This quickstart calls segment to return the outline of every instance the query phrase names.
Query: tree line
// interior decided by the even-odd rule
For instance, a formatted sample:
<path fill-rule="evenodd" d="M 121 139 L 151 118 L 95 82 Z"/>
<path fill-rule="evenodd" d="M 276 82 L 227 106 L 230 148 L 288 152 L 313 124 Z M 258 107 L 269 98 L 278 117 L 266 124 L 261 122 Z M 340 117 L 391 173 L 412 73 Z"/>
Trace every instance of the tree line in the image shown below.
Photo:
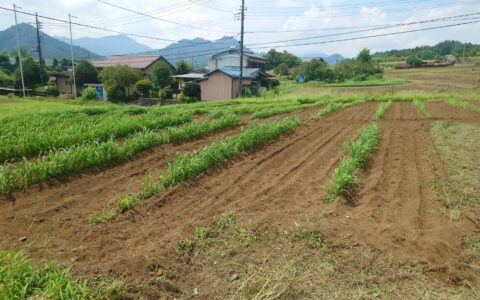
<path fill-rule="evenodd" d="M 334 65 L 329 65 L 321 58 L 317 58 L 306 61 L 303 61 L 293 54 L 286 51 L 278 52 L 272 48 L 266 55 L 266 68 L 272 71 L 277 75 L 291 79 L 310 81 L 335 82 L 341 82 L 347 80 L 363 81 L 373 78 L 383 78 L 383 69 L 377 62 L 373 60 L 370 50 L 366 49 L 361 50 L 355 59 L 345 59 Z"/>

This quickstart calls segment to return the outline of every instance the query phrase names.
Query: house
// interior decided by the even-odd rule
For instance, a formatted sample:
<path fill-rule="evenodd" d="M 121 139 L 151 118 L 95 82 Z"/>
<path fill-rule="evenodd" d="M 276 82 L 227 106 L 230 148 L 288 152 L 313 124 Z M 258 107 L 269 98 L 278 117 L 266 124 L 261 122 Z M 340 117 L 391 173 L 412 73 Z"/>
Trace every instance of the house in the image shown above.
<path fill-rule="evenodd" d="M 201 100 L 216 100 L 229 99 L 237 97 L 239 93 L 240 77 L 240 70 L 233 68 L 218 68 L 206 74 L 204 78 L 199 80 L 201 92 Z M 243 81 L 242 81 L 244 88 L 249 88 L 257 91 L 266 85 L 264 79 L 268 79 L 270 76 L 258 68 L 245 68 L 243 71 Z"/>
<path fill-rule="evenodd" d="M 71 76 L 71 69 L 70 69 L 59 72 L 55 72 L 51 73 L 50 81 L 51 81 L 55 82 L 56 86 L 58 89 L 60 94 L 73 94 L 73 83 L 70 78 Z"/>
<path fill-rule="evenodd" d="M 177 80 L 178 84 L 178 91 L 182 91 L 184 87 L 187 82 L 198 81 L 204 78 L 205 76 L 208 72 L 208 70 L 203 70 L 203 69 L 191 73 L 171 76 L 173 78 Z"/>
<path fill-rule="evenodd" d="M 103 60 L 89 60 L 93 65 L 99 72 L 107 67 L 119 65 L 125 65 L 131 67 L 131 68 L 140 70 L 145 78 L 148 78 L 148 76 L 151 72 L 155 63 L 159 62 L 163 62 L 170 66 L 173 72 L 176 68 L 168 62 L 164 57 L 160 56 L 145 55 L 141 56 L 127 55 L 115 55 L 107 58 Z"/>
<path fill-rule="evenodd" d="M 214 55 L 209 59 L 208 64 L 208 69 L 211 70 L 226 68 L 236 69 L 240 69 L 240 49 L 233 48 L 226 51 L 221 52 Z M 265 67 L 266 59 L 261 56 L 249 51 L 244 51 L 243 64 L 243 68 L 254 69 L 260 69 L 261 71 L 265 71 Z"/>
<path fill-rule="evenodd" d="M 455 62 L 456 60 L 456 59 L 455 55 L 454 55 L 448 54 L 450 55 L 445 55 L 444 58 L 445 61 L 450 62 Z"/>

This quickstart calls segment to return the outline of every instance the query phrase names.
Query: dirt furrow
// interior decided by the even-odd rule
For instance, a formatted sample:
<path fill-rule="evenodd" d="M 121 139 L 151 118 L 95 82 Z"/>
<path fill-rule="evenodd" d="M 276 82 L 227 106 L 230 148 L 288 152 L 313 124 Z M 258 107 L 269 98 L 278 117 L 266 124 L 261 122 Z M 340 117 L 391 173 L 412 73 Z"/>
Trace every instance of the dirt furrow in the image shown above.
<path fill-rule="evenodd" d="M 426 118 L 411 102 L 394 102 L 387 111 L 384 116 L 383 120 L 403 120 L 401 121 L 410 120 L 422 120 Z"/>
<path fill-rule="evenodd" d="M 480 113 L 476 112 L 457 106 L 447 103 L 443 101 L 426 101 L 428 111 L 431 113 L 433 119 L 451 120 L 480 121 Z"/>
<path fill-rule="evenodd" d="M 434 199 L 429 184 L 433 174 L 427 159 L 430 154 L 431 143 L 428 137 L 429 122 L 422 123 L 407 121 L 397 124 L 384 125 L 384 130 L 379 149 L 368 172 L 361 176 L 362 188 L 359 194 L 357 206 L 353 207 L 342 205 L 336 206 L 336 217 L 328 220 L 331 222 L 338 222 L 341 226 L 325 224 L 339 235 L 353 235 L 354 239 L 380 249 L 385 252 L 400 260 L 425 262 L 432 266 L 443 266 L 456 271 L 460 270 L 456 264 L 458 257 L 462 252 L 462 240 L 472 225 L 461 220 L 456 223 L 451 222 L 442 212 L 443 208 L 439 202 Z"/>

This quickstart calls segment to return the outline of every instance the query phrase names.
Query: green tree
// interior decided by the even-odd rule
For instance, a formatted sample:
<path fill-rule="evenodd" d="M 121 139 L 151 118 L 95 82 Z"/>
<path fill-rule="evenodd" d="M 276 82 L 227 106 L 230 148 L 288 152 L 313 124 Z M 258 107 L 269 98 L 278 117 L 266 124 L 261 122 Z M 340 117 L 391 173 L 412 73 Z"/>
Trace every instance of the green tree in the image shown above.
<path fill-rule="evenodd" d="M 193 71 L 194 69 L 193 65 L 185 60 L 181 60 L 177 62 L 176 67 L 176 75 L 180 75 L 187 74 Z"/>
<path fill-rule="evenodd" d="M 358 64 L 371 64 L 372 62 L 372 57 L 370 54 L 370 50 L 365 48 L 360 51 L 361 52 L 357 55 L 356 62 Z"/>
<path fill-rule="evenodd" d="M 336 79 L 340 81 L 344 81 L 344 80 L 352 78 L 354 75 L 355 70 L 355 66 L 353 60 L 348 60 L 346 59 L 341 61 L 334 65 L 333 70 L 335 74 Z"/>
<path fill-rule="evenodd" d="M 0 53 L 0 71 L 4 71 L 3 72 L 8 74 L 12 72 L 14 69 L 14 67 L 10 61 L 10 55 L 5 51 L 4 51 Z"/>
<path fill-rule="evenodd" d="M 75 68 L 75 77 L 77 86 L 82 86 L 87 83 L 98 83 L 99 81 L 98 77 L 98 73 L 96 69 L 90 62 L 86 61 L 81 61 Z"/>
<path fill-rule="evenodd" d="M 271 49 L 266 55 L 265 57 L 266 59 L 265 68 L 269 70 L 273 69 L 283 63 L 287 64 L 288 68 L 292 68 L 301 64 L 301 60 L 296 56 L 286 51 L 281 52 L 277 52 L 275 49 Z"/>
<path fill-rule="evenodd" d="M 289 75 L 289 66 L 285 63 L 281 63 L 281 64 L 277 66 L 274 68 L 274 72 L 275 74 L 284 76 Z"/>
<path fill-rule="evenodd" d="M 166 63 L 164 62 L 157 62 L 153 67 L 152 71 L 149 77 L 151 81 L 156 87 L 163 88 L 167 86 L 170 86 L 172 82 L 173 81 L 171 77 L 172 75 L 172 70 L 170 66 Z"/>
<path fill-rule="evenodd" d="M 31 89 L 35 88 L 36 85 L 43 84 L 40 80 L 41 71 L 43 73 L 41 78 L 46 79 L 47 77 L 45 70 L 41 70 L 39 65 L 30 57 L 26 57 L 28 58 L 24 59 L 22 64 L 23 68 L 23 73 L 24 77 L 25 87 Z M 22 87 L 21 74 L 19 66 L 15 71 L 14 77 L 15 81 L 14 85 L 17 89 Z"/>
<path fill-rule="evenodd" d="M 131 91 L 132 86 L 138 81 L 142 79 L 142 75 L 140 71 L 124 65 L 118 65 L 116 66 L 107 67 L 100 72 L 99 77 L 104 85 L 108 95 L 109 99 L 113 101 L 119 101 L 126 100 Z"/>
<path fill-rule="evenodd" d="M 143 79 L 136 82 L 135 86 L 137 91 L 144 97 L 149 97 L 150 93 L 150 92 L 152 89 L 152 84 L 150 80 Z"/>
<path fill-rule="evenodd" d="M 416 56 L 411 56 L 407 58 L 406 63 L 412 66 L 413 67 L 417 67 L 422 65 L 422 60 Z"/>
<path fill-rule="evenodd" d="M 311 61 L 305 62 L 303 64 L 303 72 L 306 80 L 321 80 L 319 81 L 325 80 L 326 77 L 327 65 L 323 60 L 324 59 L 312 59 Z"/>
<path fill-rule="evenodd" d="M 200 100 L 201 92 L 199 84 L 195 82 L 187 82 L 184 87 L 183 91 L 184 95 L 196 101 Z"/>

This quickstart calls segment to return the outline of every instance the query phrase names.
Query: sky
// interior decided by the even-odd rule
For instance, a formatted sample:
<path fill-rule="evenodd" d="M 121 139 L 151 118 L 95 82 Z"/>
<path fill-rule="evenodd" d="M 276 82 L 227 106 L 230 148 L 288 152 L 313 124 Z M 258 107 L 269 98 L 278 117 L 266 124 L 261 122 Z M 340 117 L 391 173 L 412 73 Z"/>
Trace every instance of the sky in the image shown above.
<path fill-rule="evenodd" d="M 245 0 L 246 7 L 245 28 L 245 45 L 258 52 L 266 52 L 273 47 L 279 50 L 286 50 L 302 56 L 314 56 L 319 53 L 326 54 L 339 53 L 347 57 L 353 57 L 363 48 L 369 48 L 372 52 L 413 47 L 423 45 L 433 45 L 448 38 L 465 42 L 480 43 L 480 23 L 433 30 L 347 41 L 332 41 L 340 39 L 354 38 L 476 21 L 480 22 L 480 0 L 384 0 L 376 1 L 370 0 L 304 1 L 294 0 Z M 115 31 L 145 36 L 149 38 L 130 37 L 155 49 L 161 48 L 175 41 L 199 37 L 210 40 L 218 39 L 224 36 L 233 36 L 239 39 L 240 23 L 238 15 L 242 0 L 166 0 L 160 1 L 140 0 L 17 0 L 16 5 L 23 11 L 60 19 L 67 20 L 69 13 L 76 17 L 72 21 Z M 69 36 L 68 24 L 50 20 L 40 19 L 43 23 L 44 31 L 53 36 Z M 87 28 L 73 25 L 73 38 L 88 37 L 97 37 L 117 34 L 104 30 Z M 13 12 L 0 10 L 0 31 L 14 25 Z M 19 22 L 34 22 L 34 17 L 18 14 Z M 106 4 L 102 1 L 145 14 L 141 15 Z M 473 13 L 479 14 L 454 19 L 434 20 Z M 13 3 L 1 0 L 0 7 L 12 8 Z M 379 26 L 396 25 L 396 27 L 378 29 Z"/>

